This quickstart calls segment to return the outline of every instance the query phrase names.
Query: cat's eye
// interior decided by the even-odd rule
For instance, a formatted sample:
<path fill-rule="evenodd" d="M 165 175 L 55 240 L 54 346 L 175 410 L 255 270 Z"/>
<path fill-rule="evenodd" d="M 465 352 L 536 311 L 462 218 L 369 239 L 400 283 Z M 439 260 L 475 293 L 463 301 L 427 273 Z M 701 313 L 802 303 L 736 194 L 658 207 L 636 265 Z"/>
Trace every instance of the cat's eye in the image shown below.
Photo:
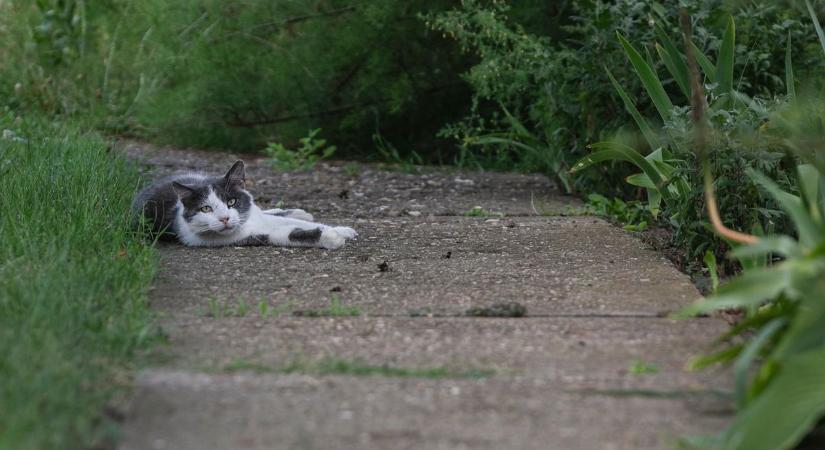
<path fill-rule="evenodd" d="M 212 208 L 209 206 L 204 206 L 200 208 L 200 211 L 204 213 L 208 213 L 212 211 Z"/>
<path fill-rule="evenodd" d="M 231 198 L 227 201 L 227 205 L 231 207 L 235 205 L 236 201 L 236 199 L 235 198 Z"/>

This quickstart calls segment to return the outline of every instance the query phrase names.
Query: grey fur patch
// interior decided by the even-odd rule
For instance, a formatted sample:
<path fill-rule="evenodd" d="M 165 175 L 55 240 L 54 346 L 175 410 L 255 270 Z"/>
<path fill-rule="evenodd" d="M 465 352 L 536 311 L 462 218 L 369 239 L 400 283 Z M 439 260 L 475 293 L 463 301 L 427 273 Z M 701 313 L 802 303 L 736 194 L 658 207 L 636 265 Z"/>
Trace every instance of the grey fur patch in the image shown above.
<path fill-rule="evenodd" d="M 322 232 L 321 228 L 317 228 L 310 230 L 304 230 L 295 228 L 288 236 L 288 239 L 293 242 L 308 243 L 317 243 L 320 239 Z"/>

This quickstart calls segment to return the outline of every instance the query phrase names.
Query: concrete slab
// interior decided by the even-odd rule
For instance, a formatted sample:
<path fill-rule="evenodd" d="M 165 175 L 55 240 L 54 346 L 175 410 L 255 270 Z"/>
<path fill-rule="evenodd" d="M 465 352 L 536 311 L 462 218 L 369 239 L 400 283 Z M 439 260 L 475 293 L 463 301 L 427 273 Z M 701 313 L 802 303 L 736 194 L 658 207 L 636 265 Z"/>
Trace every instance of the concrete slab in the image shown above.
<path fill-rule="evenodd" d="M 512 173 L 472 172 L 433 168 L 422 168 L 420 173 L 407 173 L 386 171 L 374 164 L 335 162 L 323 162 L 308 172 L 278 173 L 270 169 L 262 155 L 237 154 L 165 148 L 138 142 L 125 141 L 118 144 L 127 156 L 149 167 L 153 177 L 181 170 L 195 170 L 218 174 L 226 171 L 236 159 L 244 159 L 247 163 L 248 186 L 260 205 L 271 206 L 280 201 L 293 208 L 301 208 L 321 216 L 376 218 L 415 215 L 461 215 L 477 206 L 491 212 L 517 216 L 566 213 L 571 211 L 570 207 L 582 204 L 576 198 L 562 195 L 545 176 Z"/>
<path fill-rule="evenodd" d="M 446 380 L 290 375 L 213 375 L 163 370 L 142 373 L 137 382 L 137 391 L 129 411 L 130 423 L 125 432 L 121 450 L 331 449 L 422 449 L 471 449 L 658 450 L 671 447 L 677 436 L 720 430 L 725 419 L 718 414 L 718 399 L 710 394 L 677 397 L 621 396 L 564 391 L 550 384 L 510 379 Z"/>
<path fill-rule="evenodd" d="M 364 314 L 405 316 L 412 312 L 428 311 L 437 314 L 460 314 L 472 307 L 513 300 L 527 307 L 528 315 L 629 315 L 658 316 L 680 309 L 700 296 L 687 276 L 674 269 L 673 265 L 630 234 L 594 217 L 550 217 L 495 220 L 476 218 L 433 218 L 331 221 L 354 226 L 361 236 L 344 248 L 330 252 L 315 249 L 241 248 L 205 249 L 165 246 L 161 274 L 153 294 L 154 305 L 163 310 L 194 313 L 203 308 L 209 296 L 232 303 L 240 299 L 256 303 L 263 298 L 278 305 L 293 301 L 296 308 L 323 308 L 335 294 L 344 304 L 359 307 Z M 389 271 L 381 272 L 377 266 L 386 260 Z"/>
<path fill-rule="evenodd" d="M 458 374 L 472 370 L 487 371 L 494 377 L 542 383 L 565 389 L 636 390 L 707 390 L 726 385 L 727 375 L 713 372 L 690 373 L 685 370 L 686 362 L 708 345 L 710 336 L 721 334 L 727 325 L 719 319 L 680 321 L 655 318 L 535 318 L 515 319 L 489 318 L 290 318 L 262 318 L 254 310 L 242 318 L 191 317 L 169 321 L 165 327 L 174 345 L 164 352 L 169 366 L 181 369 L 220 372 L 239 364 L 252 364 L 260 370 L 278 371 L 296 363 L 307 364 L 332 359 L 350 361 L 373 366 L 414 369 L 445 367 Z"/>

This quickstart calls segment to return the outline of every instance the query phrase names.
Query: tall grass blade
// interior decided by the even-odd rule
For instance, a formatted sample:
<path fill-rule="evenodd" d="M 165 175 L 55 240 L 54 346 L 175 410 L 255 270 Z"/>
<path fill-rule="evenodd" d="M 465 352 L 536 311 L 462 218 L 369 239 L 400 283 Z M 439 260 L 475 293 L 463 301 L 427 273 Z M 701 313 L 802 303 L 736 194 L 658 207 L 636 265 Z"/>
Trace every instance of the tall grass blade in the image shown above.
<path fill-rule="evenodd" d="M 709 81 L 714 83 L 717 82 L 717 78 L 716 67 L 711 61 L 695 44 L 696 43 L 691 42 L 692 47 L 698 63 L 702 69 L 702 70 Z"/>
<path fill-rule="evenodd" d="M 661 42 L 661 46 L 657 45 L 656 48 L 658 54 L 686 97 L 690 98 L 690 87 L 687 64 L 674 43 L 663 29 L 658 25 L 655 30 L 657 36 Z"/>
<path fill-rule="evenodd" d="M 730 95 L 733 89 L 734 60 L 735 50 L 735 24 L 732 16 L 728 18 L 728 23 L 724 33 L 722 43 L 719 52 L 716 69 L 719 92 L 720 95 Z"/>
<path fill-rule="evenodd" d="M 652 150 L 654 150 L 662 147 L 663 145 L 659 138 L 642 115 L 639 112 L 635 104 L 615 78 L 607 67 L 605 67 L 608 76 L 614 88 L 622 100 L 627 111 L 632 117 L 650 146 Z"/>
<path fill-rule="evenodd" d="M 667 69 L 669 73 L 673 76 L 674 80 L 684 95 L 688 98 L 690 97 L 689 86 L 685 84 L 685 80 L 681 79 L 679 75 L 678 70 L 675 66 L 675 63 L 673 59 L 662 46 L 657 43 L 655 46 L 657 53 Z"/>
<path fill-rule="evenodd" d="M 788 39 L 786 47 L 785 62 L 785 82 L 788 96 L 791 102 L 796 102 L 797 96 L 794 81 L 794 76 L 792 64 L 791 45 L 791 35 L 789 31 L 788 35 Z"/>
<path fill-rule="evenodd" d="M 657 75 L 651 67 L 637 50 L 617 31 L 618 39 L 641 81 L 645 89 L 653 102 L 663 121 L 667 121 L 670 117 L 673 105 L 662 85 Z"/>
<path fill-rule="evenodd" d="M 814 9 L 812 5 L 809 0 L 805 0 L 806 5 L 814 26 L 822 48 L 825 53 L 825 34 L 823 31 Z"/>

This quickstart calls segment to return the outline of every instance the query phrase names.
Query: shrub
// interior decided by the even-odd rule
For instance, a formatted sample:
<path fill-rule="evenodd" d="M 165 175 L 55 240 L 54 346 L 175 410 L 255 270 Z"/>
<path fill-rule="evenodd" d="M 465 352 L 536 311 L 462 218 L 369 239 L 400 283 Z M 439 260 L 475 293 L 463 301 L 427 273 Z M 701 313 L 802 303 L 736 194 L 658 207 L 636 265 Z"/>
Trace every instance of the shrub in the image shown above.
<path fill-rule="evenodd" d="M 643 115 L 650 116 L 656 112 L 615 37 L 615 30 L 622 30 L 627 40 L 635 44 L 658 72 L 666 67 L 654 57 L 658 26 L 671 35 L 678 33 L 675 8 L 657 3 L 636 0 L 577 2 L 562 2 L 565 17 L 557 34 L 532 33 L 511 18 L 520 8 L 502 1 L 463 0 L 459 6 L 448 12 L 428 16 L 430 26 L 451 36 L 467 51 L 475 53 L 480 60 L 465 76 L 475 92 L 472 107 L 467 119 L 444 128 L 443 135 L 455 138 L 462 149 L 463 159 L 500 167 L 517 165 L 554 174 L 550 166 L 513 146 L 499 143 L 481 149 L 472 146 L 473 138 L 493 131 L 500 132 L 512 129 L 502 107 L 548 142 L 548 147 L 564 150 L 559 157 L 568 165 L 586 153 L 586 144 L 604 139 L 625 127 L 629 119 L 604 69 L 609 62 L 610 70 Z M 773 2 L 759 1 L 732 10 L 739 26 L 735 52 L 737 88 L 745 93 L 765 95 L 783 87 L 785 44 L 791 34 L 794 54 L 799 55 L 798 72 L 807 74 L 822 71 L 822 61 L 814 56 L 809 44 L 815 37 L 813 30 L 801 23 L 791 8 Z M 686 2 L 696 23 L 696 44 L 707 53 L 717 53 L 728 12 L 721 0 L 693 0 Z M 580 190 L 629 195 L 629 191 L 620 187 L 627 172 L 611 164 L 576 179 L 576 185 Z M 663 79 L 665 91 L 672 95 L 680 89 L 674 79 Z"/>

